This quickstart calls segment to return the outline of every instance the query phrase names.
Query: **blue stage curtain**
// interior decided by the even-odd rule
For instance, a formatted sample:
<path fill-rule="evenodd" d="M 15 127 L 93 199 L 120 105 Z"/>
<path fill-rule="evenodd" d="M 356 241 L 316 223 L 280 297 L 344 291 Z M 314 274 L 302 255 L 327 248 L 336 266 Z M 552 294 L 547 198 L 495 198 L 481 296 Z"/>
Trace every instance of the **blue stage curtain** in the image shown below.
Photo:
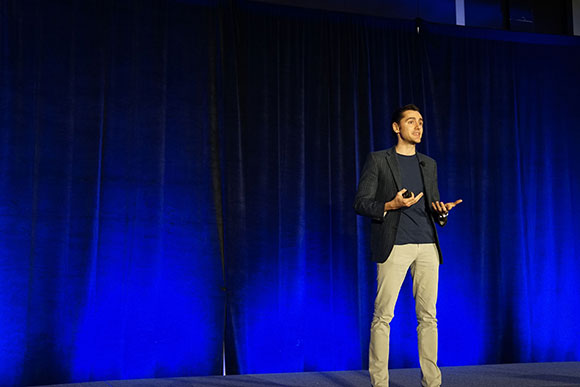
<path fill-rule="evenodd" d="M 375 280 L 368 250 L 369 219 L 357 218 L 351 208 L 359 172 L 367 152 L 395 145 L 390 126 L 390 112 L 398 105 L 414 102 L 423 108 L 426 124 L 425 140 L 418 149 L 439 160 L 439 181 L 443 200 L 466 200 L 452 214 L 448 226 L 440 231 L 445 262 L 441 269 L 439 313 L 441 366 L 506 362 L 579 360 L 580 340 L 574 329 L 579 303 L 575 283 L 580 274 L 575 237 L 578 232 L 574 198 L 578 193 L 573 149 L 580 136 L 574 128 L 578 120 L 580 45 L 577 38 L 473 30 L 285 8 L 245 4 L 228 11 L 234 27 L 225 31 L 224 57 L 231 67 L 224 68 L 225 101 L 224 210 L 228 319 L 226 337 L 226 364 L 230 373 L 313 371 L 365 368 Z M 418 367 L 414 308 L 409 277 L 403 287 L 392 326 L 390 367 Z"/>
<path fill-rule="evenodd" d="M 5 1 L 1 2 L 0 146 L 0 385 L 28 385 L 109 379 L 222 374 L 224 306 L 223 278 L 211 146 L 217 133 L 217 120 L 208 113 L 216 110 L 212 60 L 216 63 L 215 7 L 159 2 L 125 1 L 38 1 Z"/>
<path fill-rule="evenodd" d="M 574 158 L 579 131 L 580 44 L 576 38 L 467 29 L 389 20 L 236 1 L 3 1 L 0 7 L 0 381 L 13 385 L 222 373 L 222 344 L 228 373 L 293 372 L 366 368 L 376 269 L 369 259 L 369 220 L 356 216 L 351 206 L 366 153 L 395 145 L 389 122 L 392 109 L 410 102 L 421 106 L 426 124 L 421 150 L 438 160 L 440 191 L 444 200 L 464 199 L 440 234 L 445 263 L 441 268 L 439 312 L 441 366 L 509 362 L 580 360 L 580 339 L 574 326 L 579 316 L 577 223 L 580 168 Z M 418 367 L 414 310 L 410 278 L 406 278 L 392 325 L 390 367 Z"/>
<path fill-rule="evenodd" d="M 358 173 L 369 150 L 392 144 L 392 135 L 385 128 L 392 107 L 414 99 L 419 86 L 413 73 L 419 73 L 419 64 L 411 60 L 419 49 L 414 22 L 397 22 L 341 15 L 331 15 L 251 4 L 232 8 L 224 24 L 237 27 L 224 30 L 225 41 L 224 56 L 230 67 L 225 67 L 224 227 L 228 316 L 226 339 L 226 365 L 228 373 L 249 373 L 361 369 L 366 362 L 374 289 L 374 267 L 370 262 L 367 236 L 368 220 L 357 217 L 352 208 Z"/>
<path fill-rule="evenodd" d="M 580 143 L 580 71 L 580 38 L 572 37 L 490 31 L 449 26 L 425 25 L 421 32 L 423 73 L 425 81 L 426 150 L 439 160 L 439 182 L 443 197 L 449 199 L 462 198 L 466 201 L 451 214 L 449 225 L 440 233 L 446 259 L 441 272 L 439 312 L 440 328 L 440 357 L 443 365 L 580 360 L 580 338 L 575 327 L 580 316 L 579 280 L 580 276 L 578 207 L 580 166 L 574 157 Z"/>

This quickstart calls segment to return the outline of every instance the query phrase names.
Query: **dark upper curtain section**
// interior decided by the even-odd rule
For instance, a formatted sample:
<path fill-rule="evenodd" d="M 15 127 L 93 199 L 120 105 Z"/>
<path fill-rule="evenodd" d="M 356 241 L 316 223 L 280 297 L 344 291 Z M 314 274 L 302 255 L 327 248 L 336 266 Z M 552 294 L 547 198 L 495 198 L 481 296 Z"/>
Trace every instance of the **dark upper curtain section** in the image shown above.
<path fill-rule="evenodd" d="M 426 124 L 424 140 L 418 149 L 438 160 L 440 189 L 443 200 L 464 199 L 440 234 L 445 257 L 439 289 L 440 365 L 580 360 L 580 342 L 574 326 L 580 308 L 576 283 L 580 273 L 576 198 L 580 193 L 574 144 L 578 143 L 580 43 L 575 39 L 436 26 L 394 21 L 240 2 L 160 1 L 0 1 L 0 379 L 8 385 L 221 373 L 223 340 L 227 373 L 339 370 L 365 368 L 376 270 L 368 258 L 368 219 L 356 217 L 351 207 L 360 170 L 367 153 L 394 145 L 389 122 L 392 109 L 411 101 L 422 108 Z M 409 280 L 405 281 L 391 328 L 391 368 L 417 366 L 414 307 Z"/>

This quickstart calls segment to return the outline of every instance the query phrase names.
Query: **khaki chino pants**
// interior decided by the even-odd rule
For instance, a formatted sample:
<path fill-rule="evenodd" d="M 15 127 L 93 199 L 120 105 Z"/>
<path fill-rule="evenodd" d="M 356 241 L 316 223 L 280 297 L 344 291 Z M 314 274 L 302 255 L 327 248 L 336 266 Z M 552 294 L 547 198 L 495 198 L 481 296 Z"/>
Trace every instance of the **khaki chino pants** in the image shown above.
<path fill-rule="evenodd" d="M 395 245 L 387 260 L 383 263 L 377 263 L 377 291 L 371 328 L 371 334 L 369 350 L 369 370 L 371 378 L 371 382 L 374 387 L 387 387 L 389 383 L 388 366 L 389 350 L 390 323 L 394 315 L 395 305 L 404 279 L 410 267 L 413 280 L 413 295 L 415 299 L 416 309 L 419 358 L 422 375 L 422 386 L 431 387 L 441 385 L 441 373 L 437 365 L 437 350 L 438 340 L 436 312 L 436 306 L 438 286 L 439 258 L 436 246 L 433 242 L 429 244 L 417 244 Z"/>

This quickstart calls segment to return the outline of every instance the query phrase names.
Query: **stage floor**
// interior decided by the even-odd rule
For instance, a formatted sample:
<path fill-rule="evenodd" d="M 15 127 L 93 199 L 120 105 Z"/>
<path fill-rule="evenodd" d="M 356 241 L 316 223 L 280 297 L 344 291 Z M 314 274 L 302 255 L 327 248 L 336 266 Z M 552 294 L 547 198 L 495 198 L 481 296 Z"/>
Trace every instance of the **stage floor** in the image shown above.
<path fill-rule="evenodd" d="M 292 373 L 193 377 L 128 380 L 116 380 L 97 382 L 53 385 L 51 386 L 82 387 L 135 387 L 140 386 L 163 387 L 185 387 L 189 386 L 212 387 L 258 387 L 273 386 L 296 387 L 348 387 L 371 386 L 368 371 L 338 371 L 332 372 Z M 562 362 L 558 363 L 537 363 L 447 367 L 442 367 L 443 387 L 524 387 L 531 386 L 546 387 L 569 386 L 580 386 L 580 362 Z M 412 387 L 420 386 L 420 369 L 396 369 L 390 371 L 391 379 L 390 387 Z"/>

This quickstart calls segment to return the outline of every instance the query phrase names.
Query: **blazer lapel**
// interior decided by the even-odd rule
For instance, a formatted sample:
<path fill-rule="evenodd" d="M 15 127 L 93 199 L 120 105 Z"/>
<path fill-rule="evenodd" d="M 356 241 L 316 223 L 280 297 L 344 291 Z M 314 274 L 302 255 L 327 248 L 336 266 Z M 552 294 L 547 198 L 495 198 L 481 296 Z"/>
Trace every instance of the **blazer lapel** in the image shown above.
<path fill-rule="evenodd" d="M 402 183 L 399 166 L 394 147 L 387 150 L 386 159 L 390 169 L 394 178 L 397 189 L 397 192 L 401 190 Z"/>

